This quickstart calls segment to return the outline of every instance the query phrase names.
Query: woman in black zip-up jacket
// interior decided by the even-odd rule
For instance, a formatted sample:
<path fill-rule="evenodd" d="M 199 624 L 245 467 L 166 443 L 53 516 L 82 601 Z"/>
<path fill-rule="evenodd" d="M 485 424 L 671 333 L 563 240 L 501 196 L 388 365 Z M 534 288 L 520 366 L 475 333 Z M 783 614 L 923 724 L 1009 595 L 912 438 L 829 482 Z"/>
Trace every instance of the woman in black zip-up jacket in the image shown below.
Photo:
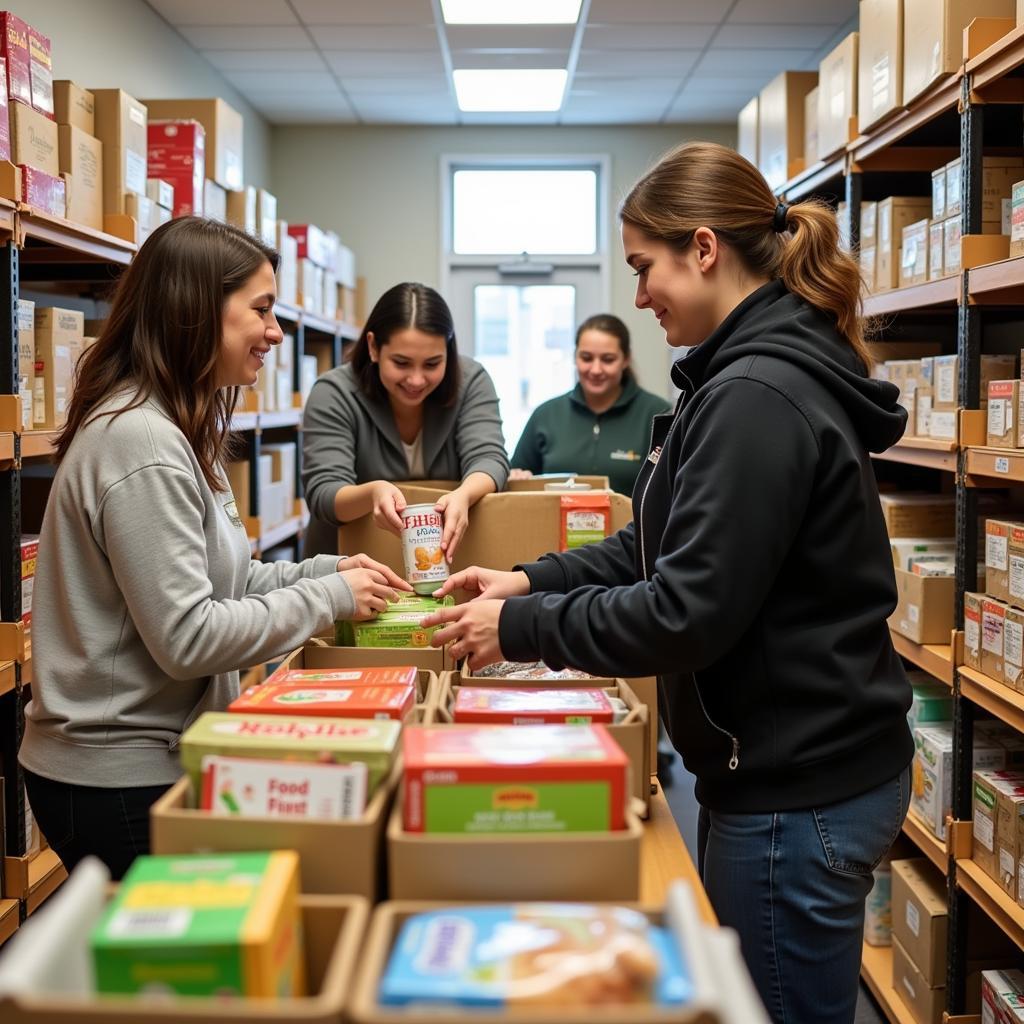
<path fill-rule="evenodd" d="M 754 167 L 729 148 L 698 142 L 670 152 L 635 185 L 620 209 L 625 257 L 638 276 L 636 304 L 655 313 L 671 346 L 693 348 L 671 371 L 682 395 L 674 413 L 656 418 L 650 452 L 634 491 L 634 523 L 602 543 L 543 558 L 509 573 L 469 568 L 445 587 L 475 592 L 477 600 L 432 617 L 450 624 L 433 637 L 475 668 L 501 658 L 573 666 L 603 676 L 659 675 L 659 708 L 675 745 L 698 780 L 700 873 L 721 922 L 737 929 L 752 974 L 773 1019 L 791 1024 L 853 1021 L 866 894 L 907 810 L 913 742 L 906 720 L 911 693 L 886 625 L 896 603 L 893 566 L 869 454 L 892 446 L 906 427 L 895 386 L 868 377 L 857 263 L 840 249 L 835 213 L 817 202 L 780 205 Z"/>

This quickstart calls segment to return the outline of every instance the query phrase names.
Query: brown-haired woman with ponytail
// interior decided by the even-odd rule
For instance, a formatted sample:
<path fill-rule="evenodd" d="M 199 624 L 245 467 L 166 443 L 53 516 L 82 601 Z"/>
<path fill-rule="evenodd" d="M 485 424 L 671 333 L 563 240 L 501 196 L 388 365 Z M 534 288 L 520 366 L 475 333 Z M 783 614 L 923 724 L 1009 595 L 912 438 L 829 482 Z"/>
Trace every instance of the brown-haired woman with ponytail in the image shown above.
<path fill-rule="evenodd" d="M 240 388 L 254 384 L 266 353 L 283 339 L 274 312 L 276 253 L 237 228 L 194 217 L 173 220 L 154 231 L 120 281 L 104 331 L 79 364 L 76 388 L 57 448 L 59 465 L 44 516 L 35 581 L 33 614 L 43 626 L 33 639 L 34 679 L 20 754 L 30 803 L 44 835 L 69 870 L 87 854 L 97 855 L 119 879 L 137 854 L 149 852 L 148 808 L 180 775 L 177 752 L 181 732 L 203 711 L 222 711 L 239 693 L 239 669 L 278 657 L 340 618 L 373 617 L 406 582 L 368 557 L 322 556 L 296 564 L 256 562 L 223 469 L 230 419 Z"/>
<path fill-rule="evenodd" d="M 451 624 L 433 637 L 475 668 L 501 658 L 569 665 L 603 676 L 659 675 L 660 713 L 695 782 L 701 813 L 698 850 L 702 878 L 721 922 L 738 930 L 750 970 L 774 1021 L 850 1023 L 855 1015 L 864 908 L 874 869 L 898 834 L 907 808 L 913 743 L 906 719 L 911 692 L 886 624 L 896 602 L 893 566 L 869 455 L 898 441 L 906 424 L 895 386 L 869 377 L 857 264 L 840 248 L 835 213 L 816 201 L 780 204 L 756 169 L 731 149 L 697 142 L 671 151 L 635 184 L 620 207 L 625 258 L 638 276 L 636 304 L 655 313 L 671 347 L 692 349 L 671 370 L 681 397 L 674 413 L 657 418 L 651 450 L 634 490 L 634 523 L 602 543 L 552 555 L 508 573 L 469 568 L 445 585 L 474 592 L 478 600 L 431 617 Z"/>

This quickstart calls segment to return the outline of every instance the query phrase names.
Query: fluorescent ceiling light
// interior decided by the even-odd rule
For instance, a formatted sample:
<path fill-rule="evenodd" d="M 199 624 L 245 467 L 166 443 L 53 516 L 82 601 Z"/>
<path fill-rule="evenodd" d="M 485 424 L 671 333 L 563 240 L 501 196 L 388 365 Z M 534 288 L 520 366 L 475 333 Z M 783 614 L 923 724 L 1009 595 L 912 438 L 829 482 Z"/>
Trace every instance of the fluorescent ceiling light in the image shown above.
<path fill-rule="evenodd" d="M 568 72 L 564 69 L 457 69 L 452 72 L 459 109 L 465 112 L 501 112 L 556 111 L 561 108 Z"/>
<path fill-rule="evenodd" d="M 574 24 L 578 21 L 582 0 L 440 0 L 444 21 L 448 24 Z"/>

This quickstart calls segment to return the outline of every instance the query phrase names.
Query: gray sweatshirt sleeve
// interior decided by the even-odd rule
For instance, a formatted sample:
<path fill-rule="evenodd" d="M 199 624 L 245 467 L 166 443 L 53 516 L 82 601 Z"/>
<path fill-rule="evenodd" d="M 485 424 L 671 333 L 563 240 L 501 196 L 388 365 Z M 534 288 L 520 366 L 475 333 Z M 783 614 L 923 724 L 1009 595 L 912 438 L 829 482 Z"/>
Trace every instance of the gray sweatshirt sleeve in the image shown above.
<path fill-rule="evenodd" d="M 136 470 L 109 487 L 99 503 L 93 527 L 96 539 L 105 553 L 139 635 L 159 667 L 173 679 L 188 680 L 233 671 L 242 666 L 257 664 L 301 645 L 307 638 L 328 628 L 336 618 L 352 616 L 355 604 L 349 587 L 341 575 L 301 579 L 289 586 L 235 600 L 213 601 L 204 536 L 204 503 L 194 478 L 179 468 L 163 465 L 148 465 Z"/>
<path fill-rule="evenodd" d="M 337 572 L 337 567 L 340 556 L 319 555 L 297 563 L 279 561 L 267 563 L 254 559 L 249 563 L 246 595 L 258 594 L 263 595 L 280 588 L 290 586 L 302 579 L 312 579 L 325 577 Z"/>
<path fill-rule="evenodd" d="M 509 460 L 505 449 L 497 395 L 488 373 L 481 367 L 468 380 L 456 420 L 455 431 L 456 450 L 462 479 L 475 472 L 487 473 L 495 482 L 497 492 L 504 488 L 509 472 Z"/>
<path fill-rule="evenodd" d="M 307 401 L 303 417 L 303 439 L 302 480 L 305 498 L 312 516 L 335 526 L 339 525 L 335 512 L 335 496 L 340 487 L 357 484 L 355 461 L 357 437 L 356 423 L 351 410 L 343 395 L 332 381 L 322 378 L 314 384 Z"/>

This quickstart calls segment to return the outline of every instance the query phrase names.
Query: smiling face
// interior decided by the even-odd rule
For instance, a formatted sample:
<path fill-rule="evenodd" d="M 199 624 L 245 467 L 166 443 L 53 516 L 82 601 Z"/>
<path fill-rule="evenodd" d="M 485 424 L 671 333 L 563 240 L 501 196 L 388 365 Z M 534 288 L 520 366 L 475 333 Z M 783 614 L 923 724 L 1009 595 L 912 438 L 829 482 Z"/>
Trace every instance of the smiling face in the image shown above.
<path fill-rule="evenodd" d="M 605 398 L 621 389 L 623 373 L 629 364 L 629 358 L 624 355 L 618 338 L 607 332 L 592 328 L 582 331 L 576 348 L 575 361 L 581 387 L 587 397 L 595 399 Z"/>
<path fill-rule="evenodd" d="M 267 353 L 273 345 L 280 344 L 284 335 L 273 312 L 276 295 L 276 279 L 271 265 L 268 260 L 236 291 L 229 295 L 224 306 L 222 322 L 223 331 L 217 370 L 217 387 L 254 386 Z"/>
<path fill-rule="evenodd" d="M 420 407 L 424 401 L 441 383 L 444 378 L 447 364 L 447 345 L 444 336 L 428 334 L 411 327 L 393 332 L 385 344 L 378 344 L 371 331 L 367 336 L 371 360 L 378 366 L 381 383 L 395 409 L 410 410 Z"/>
<path fill-rule="evenodd" d="M 719 255 L 716 236 L 707 228 L 698 229 L 691 243 L 682 251 L 674 249 L 666 243 L 648 236 L 633 224 L 623 221 L 621 230 L 625 258 L 638 278 L 635 303 L 638 308 L 652 310 L 665 332 L 667 343 L 673 347 L 686 347 L 698 345 L 713 331 L 719 319 L 717 315 L 718 297 L 713 285 L 711 272 Z"/>

